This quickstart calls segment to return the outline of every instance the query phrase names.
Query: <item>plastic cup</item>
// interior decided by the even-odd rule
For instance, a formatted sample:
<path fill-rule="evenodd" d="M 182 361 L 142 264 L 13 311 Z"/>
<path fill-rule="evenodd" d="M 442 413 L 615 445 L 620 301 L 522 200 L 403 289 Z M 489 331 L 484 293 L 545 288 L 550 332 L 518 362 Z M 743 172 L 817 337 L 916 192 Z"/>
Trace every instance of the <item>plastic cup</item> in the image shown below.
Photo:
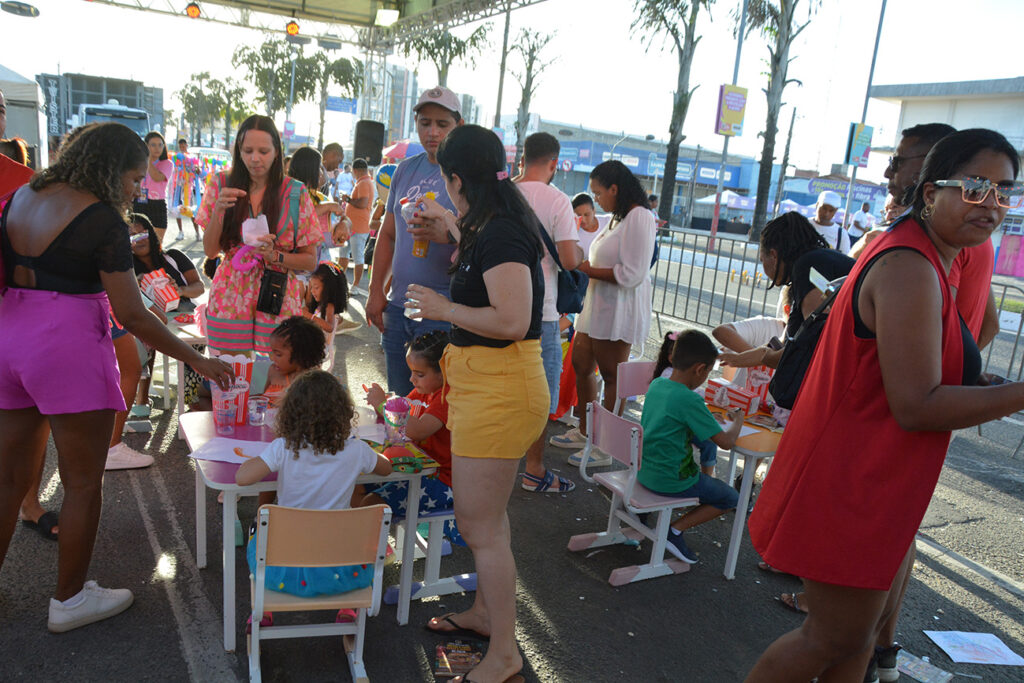
<path fill-rule="evenodd" d="M 266 422 L 266 417 L 269 404 L 269 400 L 265 397 L 254 397 L 249 399 L 248 404 L 248 421 L 251 426 L 263 426 Z"/>
<path fill-rule="evenodd" d="M 404 442 L 408 440 L 405 434 L 405 427 L 408 419 L 410 406 L 409 402 L 405 398 L 397 397 L 389 400 L 385 405 L 385 429 L 387 441 L 393 443 Z"/>
<path fill-rule="evenodd" d="M 238 411 L 236 390 L 232 389 L 225 391 L 221 390 L 216 384 L 211 383 L 214 419 L 217 433 L 223 435 L 233 434 Z"/>

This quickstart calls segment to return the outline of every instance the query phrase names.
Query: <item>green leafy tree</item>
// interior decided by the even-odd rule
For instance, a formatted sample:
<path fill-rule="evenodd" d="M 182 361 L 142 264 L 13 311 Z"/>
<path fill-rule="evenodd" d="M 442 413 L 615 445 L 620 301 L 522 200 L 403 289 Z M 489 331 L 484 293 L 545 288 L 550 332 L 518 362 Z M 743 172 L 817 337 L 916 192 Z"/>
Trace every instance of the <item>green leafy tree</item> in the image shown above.
<path fill-rule="evenodd" d="M 750 237 L 758 241 L 766 219 L 768 198 L 774 161 L 775 146 L 783 92 L 787 85 L 798 81 L 788 78 L 788 66 L 791 61 L 790 50 L 794 41 L 810 23 L 810 15 L 817 5 L 816 0 L 809 0 L 808 19 L 799 25 L 795 16 L 799 0 L 747 0 L 748 22 L 748 32 L 758 29 L 769 42 L 768 85 L 764 90 L 767 100 L 767 118 L 763 136 L 764 140 L 759 169 L 757 193 Z"/>
<path fill-rule="evenodd" d="M 521 87 L 521 95 L 515 127 L 516 133 L 516 156 L 513 168 L 517 168 L 523 151 L 524 142 L 529 121 L 529 111 L 532 98 L 536 92 L 539 83 L 538 78 L 543 71 L 555 61 L 542 59 L 541 54 L 555 36 L 555 34 L 546 34 L 530 29 L 522 29 L 517 38 L 516 43 L 509 51 L 520 54 L 522 61 L 522 70 L 512 72 Z"/>
<path fill-rule="evenodd" d="M 259 93 L 256 99 L 265 105 L 267 115 L 272 117 L 285 106 L 289 93 L 292 53 L 293 47 L 286 41 L 268 35 L 263 43 L 257 48 L 244 45 L 237 48 L 232 57 L 232 65 L 245 70 L 249 81 Z M 301 47 L 296 47 L 300 54 L 296 55 L 297 60 L 301 53 Z M 296 85 L 298 85 L 298 70 L 296 76 Z"/>
<path fill-rule="evenodd" d="M 689 87 L 691 67 L 697 45 L 701 39 L 696 32 L 696 24 L 701 7 L 708 8 L 713 0 L 635 0 L 636 17 L 631 28 L 650 34 L 662 34 L 675 49 L 678 65 L 664 171 L 658 209 L 659 218 L 670 221 L 674 197 L 680 145 L 684 139 L 683 128 L 692 96 L 698 86 Z"/>
<path fill-rule="evenodd" d="M 318 52 L 303 61 L 304 99 L 318 98 L 319 104 L 319 127 L 317 147 L 322 150 L 324 142 L 324 131 L 328 91 L 333 83 L 345 97 L 353 97 L 361 87 L 362 79 L 362 64 L 357 60 L 350 60 L 343 57 L 332 61 L 324 52 Z M 300 81 L 297 67 L 296 82 L 297 89 Z"/>
<path fill-rule="evenodd" d="M 211 101 L 208 90 L 208 84 L 211 79 L 209 72 L 202 72 L 191 75 L 185 87 L 176 94 L 182 103 L 184 117 L 188 123 L 191 132 L 193 145 L 201 145 L 202 127 L 210 120 Z"/>
<path fill-rule="evenodd" d="M 226 149 L 230 149 L 231 132 L 248 114 L 251 108 L 245 100 L 246 90 L 241 84 L 229 77 L 224 81 L 212 81 L 210 87 L 216 94 L 219 106 L 215 114 L 223 122 L 224 130 L 224 145 Z"/>
<path fill-rule="evenodd" d="M 438 74 L 438 85 L 447 86 L 448 75 L 451 65 L 461 60 L 466 60 L 471 65 L 475 64 L 475 57 L 488 43 L 486 26 L 480 26 L 464 40 L 446 30 L 441 32 L 430 32 L 415 38 L 404 44 L 403 51 L 406 56 L 414 56 L 421 61 L 431 61 L 436 67 Z"/>

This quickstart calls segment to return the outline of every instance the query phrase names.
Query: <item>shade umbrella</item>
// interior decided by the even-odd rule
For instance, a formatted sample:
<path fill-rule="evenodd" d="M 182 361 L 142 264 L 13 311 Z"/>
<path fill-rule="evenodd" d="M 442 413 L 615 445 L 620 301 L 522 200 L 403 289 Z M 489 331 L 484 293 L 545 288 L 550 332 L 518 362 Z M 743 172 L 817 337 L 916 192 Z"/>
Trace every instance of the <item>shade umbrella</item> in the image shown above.
<path fill-rule="evenodd" d="M 405 139 L 397 142 L 383 150 L 382 155 L 390 159 L 404 159 L 421 153 L 425 151 L 422 145 L 409 139 Z"/>

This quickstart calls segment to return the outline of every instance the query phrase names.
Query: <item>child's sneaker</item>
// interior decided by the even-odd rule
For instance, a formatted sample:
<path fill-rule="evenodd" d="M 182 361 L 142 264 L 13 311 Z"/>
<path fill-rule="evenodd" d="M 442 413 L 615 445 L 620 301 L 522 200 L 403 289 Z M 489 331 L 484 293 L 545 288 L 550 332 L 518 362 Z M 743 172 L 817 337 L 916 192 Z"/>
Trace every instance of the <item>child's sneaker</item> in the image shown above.
<path fill-rule="evenodd" d="M 666 548 L 670 552 L 679 559 L 689 564 L 694 564 L 698 562 L 698 557 L 687 545 L 684 540 L 682 533 L 675 533 L 670 529 L 668 534 Z"/>
<path fill-rule="evenodd" d="M 877 665 L 878 679 L 885 683 L 891 683 L 897 681 L 900 675 L 897 665 L 897 654 L 901 647 L 899 644 L 894 642 L 891 647 L 884 648 L 880 647 L 875 647 L 875 658 Z"/>
<path fill-rule="evenodd" d="M 84 599 L 75 607 L 68 607 L 56 599 L 50 599 L 48 626 L 49 631 L 56 633 L 63 633 L 85 625 L 117 615 L 127 609 L 133 603 L 133 595 L 129 589 L 106 589 L 99 587 L 95 581 L 86 581 L 83 588 Z"/>
<path fill-rule="evenodd" d="M 583 448 L 586 444 L 586 436 L 581 433 L 579 429 L 574 427 L 563 434 L 554 436 L 549 439 L 550 445 L 560 448 L 571 449 Z"/>
<path fill-rule="evenodd" d="M 356 621 L 358 615 L 356 611 L 352 609 L 342 609 L 337 612 L 335 623 L 350 623 Z"/>

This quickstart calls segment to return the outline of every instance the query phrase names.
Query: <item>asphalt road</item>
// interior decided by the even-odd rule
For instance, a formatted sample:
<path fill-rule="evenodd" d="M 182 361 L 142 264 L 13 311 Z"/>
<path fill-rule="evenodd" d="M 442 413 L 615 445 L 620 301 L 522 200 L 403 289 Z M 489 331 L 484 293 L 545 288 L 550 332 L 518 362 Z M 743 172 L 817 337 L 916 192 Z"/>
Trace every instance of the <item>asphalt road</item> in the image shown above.
<path fill-rule="evenodd" d="M 578 483 L 576 491 L 567 495 L 529 493 L 516 488 L 509 508 L 518 573 L 518 639 L 526 661 L 524 673 L 529 681 L 739 681 L 772 639 L 799 625 L 802 617 L 781 607 L 775 596 L 800 588 L 796 579 L 761 572 L 748 540 L 744 540 L 734 581 L 721 576 L 732 516 L 724 516 L 695 530 L 687 541 L 701 556 L 689 573 L 613 588 L 606 582 L 611 569 L 640 561 L 650 550 L 623 546 L 572 554 L 565 546 L 571 534 L 602 529 L 607 520 L 607 499 L 565 463 L 566 451 L 548 448 L 548 464 Z M 55 584 L 56 545 L 19 525 L 0 576 L 0 681 L 231 681 L 247 679 L 243 617 L 236 624 L 240 651 L 226 654 L 221 647 L 219 509 L 213 494 L 207 497 L 209 567 L 199 571 L 195 565 L 194 471 L 183 443 L 175 438 L 176 419 L 169 411 L 153 410 L 154 434 L 126 436 L 127 443 L 158 458 L 149 469 L 108 473 L 104 481 L 104 511 L 90 574 L 104 586 L 132 588 L 137 602 L 123 615 L 58 636 L 46 631 L 47 602 Z M 921 533 L 920 553 L 900 621 L 898 639 L 907 650 L 950 672 L 969 673 L 954 680 L 1024 681 L 1022 668 L 952 663 L 923 633 L 924 629 L 991 632 L 1024 656 L 1024 462 L 1009 457 L 1022 435 L 1019 427 L 996 425 L 957 433 Z M 367 670 L 378 681 L 431 681 L 432 653 L 439 639 L 421 628 L 429 617 L 469 606 L 473 595 L 454 595 L 412 604 L 410 624 L 398 627 L 392 605 L 368 622 Z M 349 675 L 339 639 L 271 641 L 262 658 L 266 681 L 346 681 Z M 364 328 L 338 338 L 336 373 L 353 386 L 383 377 L 383 359 L 374 330 Z M 62 496 L 51 448 L 44 479 L 46 507 L 58 510 Z M 441 565 L 444 572 L 472 571 L 468 550 L 457 548 Z M 244 499 L 240 509 L 244 525 L 255 513 L 255 499 Z M 235 608 L 244 615 L 249 600 L 241 580 Z M 235 557 L 238 577 L 247 575 L 242 550 Z M 386 581 L 397 581 L 396 567 L 388 568 Z"/>

